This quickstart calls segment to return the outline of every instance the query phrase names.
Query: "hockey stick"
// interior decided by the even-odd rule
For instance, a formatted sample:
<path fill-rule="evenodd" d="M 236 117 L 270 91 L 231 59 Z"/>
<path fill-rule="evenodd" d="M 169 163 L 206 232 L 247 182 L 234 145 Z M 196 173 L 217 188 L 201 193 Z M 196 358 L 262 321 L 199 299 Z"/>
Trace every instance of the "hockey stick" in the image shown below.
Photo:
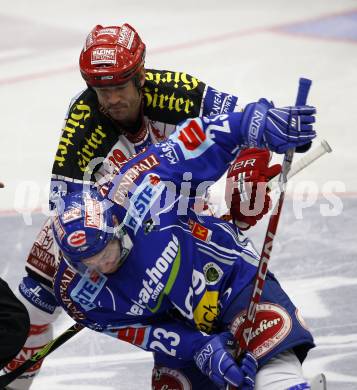
<path fill-rule="evenodd" d="M 285 195 L 285 189 L 287 181 L 287 176 L 290 170 L 291 165 L 295 150 L 295 148 L 291 148 L 285 154 L 282 169 L 279 179 L 280 189 L 280 195 L 277 203 L 270 217 L 269 222 L 259 263 L 254 283 L 254 287 L 252 293 L 245 320 L 243 324 L 243 328 L 241 333 L 238 326 L 233 338 L 239 343 L 235 354 L 238 359 L 248 348 L 251 335 L 256 316 L 257 306 L 259 304 L 263 289 L 268 268 L 268 264 L 272 250 L 273 242 L 276 233 Z M 300 78 L 298 92 L 296 101 L 296 105 L 303 105 L 306 103 L 307 97 L 311 84 L 311 80 Z M 232 390 L 237 388 L 230 385 L 227 387 Z"/>
<path fill-rule="evenodd" d="M 325 154 L 327 153 L 331 153 L 332 149 L 329 144 L 326 140 L 322 140 L 318 146 L 312 150 L 307 152 L 300 160 L 294 163 L 291 167 L 291 169 L 288 173 L 287 178 L 290 179 L 298 173 L 310 165 Z M 268 182 L 268 188 L 272 190 L 275 184 L 279 182 L 279 177 L 277 176 L 273 178 Z"/>
<path fill-rule="evenodd" d="M 20 366 L 15 369 L 15 370 L 0 376 L 0 389 L 3 389 L 27 370 L 44 358 L 75 335 L 84 328 L 81 324 L 76 323 L 73 325 L 57 337 L 48 343 L 39 351 L 34 354 L 31 358 L 27 360 Z"/>

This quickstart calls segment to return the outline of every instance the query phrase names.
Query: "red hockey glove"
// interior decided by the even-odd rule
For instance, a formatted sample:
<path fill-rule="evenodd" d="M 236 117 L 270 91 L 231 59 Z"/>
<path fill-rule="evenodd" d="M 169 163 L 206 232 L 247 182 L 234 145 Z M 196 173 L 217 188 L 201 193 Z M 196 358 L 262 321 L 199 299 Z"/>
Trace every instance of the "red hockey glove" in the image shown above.
<path fill-rule="evenodd" d="M 275 164 L 269 168 L 270 153 L 268 149 L 249 148 L 241 151 L 236 159 L 231 166 L 227 175 L 225 199 L 232 218 L 235 223 L 241 230 L 245 230 L 254 225 L 270 210 L 270 201 L 269 190 L 266 183 L 273 177 L 277 175 L 281 172 L 281 164 Z"/>

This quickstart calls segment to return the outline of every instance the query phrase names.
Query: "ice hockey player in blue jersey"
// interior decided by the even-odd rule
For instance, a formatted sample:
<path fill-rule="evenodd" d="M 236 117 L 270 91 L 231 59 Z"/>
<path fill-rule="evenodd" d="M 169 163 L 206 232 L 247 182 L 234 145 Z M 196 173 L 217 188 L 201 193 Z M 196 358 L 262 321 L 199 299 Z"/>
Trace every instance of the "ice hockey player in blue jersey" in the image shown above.
<path fill-rule="evenodd" d="M 314 342 L 298 311 L 272 274 L 268 274 L 250 344 L 250 350 L 238 364 L 234 360 L 229 350 L 232 332 L 241 326 L 247 308 L 258 263 L 258 256 L 252 244 L 235 225 L 216 218 L 197 215 L 191 208 L 191 197 L 198 195 L 223 175 L 242 147 L 266 147 L 281 154 L 289 148 L 306 144 L 316 136 L 313 127 L 315 108 L 306 106 L 277 109 L 264 100 L 246 106 L 244 112 L 192 119 L 183 122 L 166 142 L 153 145 L 131 159 L 114 172 L 105 200 L 90 187 L 58 199 L 52 226 L 59 249 L 60 263 L 54 279 L 54 289 L 57 301 L 73 319 L 89 328 L 132 343 L 145 350 L 154 352 L 155 364 L 152 380 L 152 389 L 218 389 L 230 384 L 243 389 L 310 389 L 302 373 L 301 364 Z M 167 158 L 167 149 L 174 158 Z"/>
<path fill-rule="evenodd" d="M 127 159 L 150 145 L 167 140 L 170 134 L 175 131 L 177 124 L 188 118 L 223 114 L 241 110 L 245 103 L 239 90 L 239 97 L 216 89 L 196 77 L 184 72 L 168 70 L 151 69 L 145 68 L 146 45 L 134 28 L 125 22 L 119 25 L 107 26 L 96 25 L 89 33 L 85 41 L 79 57 L 79 69 L 87 87 L 72 99 L 65 118 L 53 164 L 51 186 L 53 192 L 69 193 L 81 189 L 83 184 L 88 182 L 102 192 L 106 193 L 106 178 Z M 50 218 L 41 228 L 30 250 L 25 264 L 26 272 L 20 282 L 17 296 L 27 308 L 31 323 L 29 337 L 16 357 L 4 367 L 4 371 L 9 372 L 15 370 L 28 357 L 42 349 L 45 344 L 53 338 L 52 328 L 62 310 L 57 303 L 52 290 L 52 280 L 58 264 L 54 251 L 53 238 Z M 253 226 L 269 209 L 265 206 L 259 214 L 248 217 L 237 212 L 240 208 L 240 196 L 236 194 L 232 197 L 230 215 L 241 228 Z M 34 378 L 39 372 L 43 362 L 39 362 L 10 385 L 12 390 L 24 390 L 29 389 Z M 259 180 L 267 171 L 268 160 L 259 156 L 261 163 L 257 169 Z M 174 165 L 176 156 L 168 143 L 161 151 Z M 95 168 L 89 178 L 87 168 L 96 164 Z M 201 205 L 209 210 L 208 203 L 201 200 Z M 265 193 L 265 204 L 269 204 L 269 194 Z M 255 197 L 253 188 L 251 199 Z M 240 173 L 233 171 L 233 176 Z M 260 155 L 264 154 L 260 148 Z"/>

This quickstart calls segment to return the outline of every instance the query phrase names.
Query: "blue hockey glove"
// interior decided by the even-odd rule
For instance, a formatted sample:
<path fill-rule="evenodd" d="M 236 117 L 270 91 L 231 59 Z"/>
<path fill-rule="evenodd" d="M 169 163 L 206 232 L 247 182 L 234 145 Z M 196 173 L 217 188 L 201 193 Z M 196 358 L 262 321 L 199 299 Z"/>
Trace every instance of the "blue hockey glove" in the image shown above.
<path fill-rule="evenodd" d="M 258 365 L 254 356 L 250 353 L 246 353 L 239 366 L 234 360 L 232 356 L 226 349 L 227 342 L 232 339 L 232 335 L 229 331 L 215 336 L 196 352 L 194 359 L 196 364 L 201 371 L 206 375 L 218 386 L 222 388 L 225 388 L 227 384 L 239 387 L 243 390 L 250 390 L 254 389 L 255 378 Z"/>
<path fill-rule="evenodd" d="M 242 122 L 243 129 L 247 132 L 247 137 L 249 146 L 266 147 L 278 153 L 284 153 L 289 149 L 293 147 L 301 148 L 305 145 L 310 143 L 312 139 L 316 137 L 316 133 L 313 129 L 312 125 L 315 121 L 314 115 L 317 110 L 311 106 L 294 106 L 290 107 L 276 108 L 265 99 L 260 99 L 258 103 L 254 103 L 248 104 L 244 111 Z"/>

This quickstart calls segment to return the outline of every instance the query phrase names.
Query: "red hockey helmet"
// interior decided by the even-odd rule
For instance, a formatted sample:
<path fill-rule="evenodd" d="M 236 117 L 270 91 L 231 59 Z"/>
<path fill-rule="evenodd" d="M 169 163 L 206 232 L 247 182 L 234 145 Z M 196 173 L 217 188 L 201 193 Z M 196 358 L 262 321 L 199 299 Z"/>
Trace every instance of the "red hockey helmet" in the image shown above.
<path fill-rule="evenodd" d="M 98 25 L 90 32 L 87 38 L 79 60 L 80 69 L 82 76 L 89 86 L 96 87 L 101 87 L 125 83 L 141 70 L 144 64 L 145 56 L 145 46 L 135 29 L 128 24 L 124 24 L 121 26 L 111 26 L 105 27 Z"/>

